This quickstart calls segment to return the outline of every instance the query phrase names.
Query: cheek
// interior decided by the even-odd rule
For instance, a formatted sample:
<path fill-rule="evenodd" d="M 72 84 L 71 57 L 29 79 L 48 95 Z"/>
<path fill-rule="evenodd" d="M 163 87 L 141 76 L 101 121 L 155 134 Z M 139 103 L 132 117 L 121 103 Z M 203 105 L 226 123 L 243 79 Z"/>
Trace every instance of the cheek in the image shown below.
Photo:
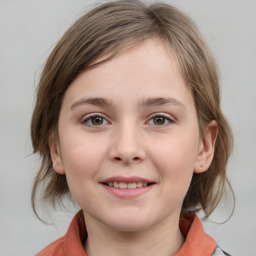
<path fill-rule="evenodd" d="M 193 171 L 194 166 L 196 161 L 198 148 L 198 140 L 191 137 L 194 136 L 179 136 L 177 135 L 167 140 L 158 142 L 154 142 L 154 146 L 151 150 L 151 154 L 155 161 L 156 162 L 164 167 L 165 166 L 180 172 Z"/>
<path fill-rule="evenodd" d="M 77 132 L 76 136 L 72 134 L 71 136 L 65 136 L 61 142 L 61 151 L 62 159 L 70 189 L 71 191 L 73 187 L 81 187 L 96 177 L 105 151 L 106 151 L 105 146 L 104 148 L 105 143 L 101 143 L 97 140 L 93 140 L 84 136 L 80 136 Z"/>
<path fill-rule="evenodd" d="M 162 143 L 154 143 L 154 147 L 151 152 L 153 162 L 160 175 L 160 178 L 165 185 L 164 188 L 169 193 L 175 193 L 178 197 L 183 199 L 187 191 L 191 181 L 196 161 L 198 140 L 189 136 L 176 136 L 172 139 L 168 140 Z"/>
<path fill-rule="evenodd" d="M 67 136 L 62 144 L 62 155 L 63 163 L 65 170 L 67 181 L 71 194 L 74 199 L 81 208 L 85 208 L 84 205 L 89 206 L 94 204 L 94 198 L 97 198 L 97 195 L 93 194 L 94 192 L 93 188 L 97 182 L 97 175 L 100 169 L 102 159 L 101 158 L 105 150 L 100 143 L 87 139 L 76 139 L 72 136 L 70 140 Z"/>

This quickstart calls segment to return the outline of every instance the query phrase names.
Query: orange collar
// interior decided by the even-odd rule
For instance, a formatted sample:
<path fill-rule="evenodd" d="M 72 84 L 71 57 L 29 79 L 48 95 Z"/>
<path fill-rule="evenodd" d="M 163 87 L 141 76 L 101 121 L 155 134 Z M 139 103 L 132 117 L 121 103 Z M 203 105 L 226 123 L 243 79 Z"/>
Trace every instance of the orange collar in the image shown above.
<path fill-rule="evenodd" d="M 214 252 L 217 245 L 213 238 L 208 235 L 204 232 L 203 227 L 199 218 L 195 214 L 191 213 L 186 215 L 185 218 L 180 220 L 180 229 L 185 238 L 185 242 L 179 251 L 174 256 L 211 256 Z M 73 255 L 80 256 L 86 256 L 83 245 L 87 237 L 87 234 L 82 211 L 80 211 L 74 217 L 65 236 L 59 239 L 44 249 L 38 256 L 52 256 L 57 254 L 61 256 L 69 256 Z"/>
<path fill-rule="evenodd" d="M 204 230 L 201 222 L 197 215 L 193 213 L 190 213 L 185 216 L 185 219 L 181 219 L 180 222 L 180 229 L 184 237 L 186 238 L 184 243 L 180 250 L 174 255 L 176 256 L 211 256 L 214 252 L 215 249 L 217 245 L 214 239 L 204 232 Z"/>

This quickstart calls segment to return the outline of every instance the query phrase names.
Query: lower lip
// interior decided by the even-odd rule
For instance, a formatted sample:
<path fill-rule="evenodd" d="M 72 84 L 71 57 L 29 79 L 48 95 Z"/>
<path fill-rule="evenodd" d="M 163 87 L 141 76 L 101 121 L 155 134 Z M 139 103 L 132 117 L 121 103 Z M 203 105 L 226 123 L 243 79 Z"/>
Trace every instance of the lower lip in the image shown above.
<path fill-rule="evenodd" d="M 133 198 L 138 197 L 148 192 L 153 188 L 154 184 L 144 187 L 137 188 L 133 189 L 122 189 L 114 187 L 111 187 L 104 184 L 101 185 L 110 193 L 118 197 L 123 198 Z"/>

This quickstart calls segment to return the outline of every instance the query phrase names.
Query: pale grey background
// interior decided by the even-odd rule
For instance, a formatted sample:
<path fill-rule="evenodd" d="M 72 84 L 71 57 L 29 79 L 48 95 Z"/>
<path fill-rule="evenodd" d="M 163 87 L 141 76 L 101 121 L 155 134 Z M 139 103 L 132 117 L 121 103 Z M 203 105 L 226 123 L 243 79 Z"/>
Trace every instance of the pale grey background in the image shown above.
<path fill-rule="evenodd" d="M 29 156 L 32 151 L 29 132 L 31 115 L 35 97 L 35 89 L 44 63 L 54 45 L 67 28 L 89 7 L 94 6 L 97 1 L 73 0 L 0 0 L 0 129 L 0 247 L 0 255 L 7 256 L 22 256 L 33 255 L 49 243 L 64 234 L 75 210 L 71 210 L 67 213 L 58 213 L 54 215 L 54 225 L 48 226 L 37 220 L 32 211 L 30 204 L 30 195 L 33 177 L 36 171 L 38 164 L 35 157 Z M 221 71 L 222 97 L 222 104 L 224 111 L 233 127 L 235 136 L 235 148 L 228 168 L 228 172 L 236 194 L 237 204 L 234 215 L 227 223 L 220 225 L 209 222 L 204 224 L 208 233 L 212 235 L 222 247 L 235 256 L 256 256 L 256 167 L 256 113 L 256 0 L 178 0 L 169 2 L 178 6 L 195 20 L 213 51 L 215 55 Z M 214 221 L 224 221 L 230 208 L 230 203 L 224 211 L 221 206 L 210 219 Z"/>

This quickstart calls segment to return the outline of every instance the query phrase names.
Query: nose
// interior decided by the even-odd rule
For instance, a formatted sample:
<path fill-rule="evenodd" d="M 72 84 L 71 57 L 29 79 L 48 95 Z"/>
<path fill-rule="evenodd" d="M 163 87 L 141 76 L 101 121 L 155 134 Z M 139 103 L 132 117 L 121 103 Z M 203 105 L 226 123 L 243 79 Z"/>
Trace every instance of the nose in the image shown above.
<path fill-rule="evenodd" d="M 146 153 L 143 144 L 143 140 L 141 134 L 139 134 L 138 129 L 130 127 L 124 127 L 117 130 L 112 138 L 111 146 L 109 155 L 111 160 L 111 161 L 120 162 L 126 164 L 139 163 L 145 160 L 146 158 Z"/>

